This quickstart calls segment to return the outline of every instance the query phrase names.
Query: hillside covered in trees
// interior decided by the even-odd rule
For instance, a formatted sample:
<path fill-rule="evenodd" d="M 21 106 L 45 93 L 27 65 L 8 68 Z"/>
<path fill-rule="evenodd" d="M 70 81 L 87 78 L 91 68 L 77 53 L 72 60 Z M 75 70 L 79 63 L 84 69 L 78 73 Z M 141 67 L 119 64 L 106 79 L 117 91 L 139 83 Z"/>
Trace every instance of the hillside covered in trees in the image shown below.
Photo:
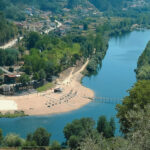
<path fill-rule="evenodd" d="M 4 1 L 6 0 L 0 0 L 0 11 L 3 11 L 7 18 L 15 20 L 25 20 L 25 14 L 23 8 L 30 7 L 38 8 L 39 9 L 45 11 L 51 11 L 54 13 L 58 13 L 62 12 L 62 9 L 65 8 L 73 9 L 81 5 L 84 7 L 87 7 L 87 2 L 91 3 L 93 5 L 102 12 L 109 12 L 109 15 L 111 15 L 111 13 L 119 15 L 125 15 L 130 14 L 130 17 L 136 14 L 133 13 L 138 13 L 138 14 L 144 11 L 148 11 L 149 9 L 150 2 L 146 0 L 142 1 L 138 0 L 137 1 L 131 0 L 123 1 L 125 0 L 41 0 L 43 1 L 39 0 L 10 0 Z M 138 6 L 139 7 L 141 11 L 139 12 Z M 121 10 L 126 9 L 123 11 Z"/>
<path fill-rule="evenodd" d="M 146 80 L 150 80 L 150 41 L 149 41 L 144 51 L 140 57 L 139 57 L 137 69 L 136 71 L 137 75 L 137 79 L 141 80 L 145 79 Z"/>
<path fill-rule="evenodd" d="M 0 11 L 2 11 L 5 15 L 7 18 L 19 21 L 24 20 L 25 20 L 25 14 L 24 9 L 27 7 L 32 7 L 40 9 L 45 11 L 49 11 L 48 10 L 56 13 L 57 12 L 61 10 L 64 6 L 66 4 L 65 1 L 66 0 L 62 1 L 56 0 L 58 1 L 52 0 L 23 0 L 19 1 L 21 0 L 10 0 L 4 1 L 6 0 L 0 0 Z"/>
<path fill-rule="evenodd" d="M 3 14 L 3 13 L 0 12 L 0 45 L 2 45 L 7 42 L 11 39 L 15 37 L 17 33 L 17 29 L 13 24 L 6 20 L 6 19 Z"/>
<path fill-rule="evenodd" d="M 123 0 L 88 0 L 93 4 L 94 4 L 96 8 L 97 8 L 101 11 L 105 11 L 113 9 L 121 9 L 122 8 L 124 3 L 127 3 Z"/>

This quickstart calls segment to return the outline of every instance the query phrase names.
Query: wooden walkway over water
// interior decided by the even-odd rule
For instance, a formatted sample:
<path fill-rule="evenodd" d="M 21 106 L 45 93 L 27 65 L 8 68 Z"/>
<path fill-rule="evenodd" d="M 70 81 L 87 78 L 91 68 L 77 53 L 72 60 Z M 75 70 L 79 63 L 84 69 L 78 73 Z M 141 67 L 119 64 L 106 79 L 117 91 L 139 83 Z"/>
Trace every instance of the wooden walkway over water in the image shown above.
<path fill-rule="evenodd" d="M 103 97 L 95 97 L 93 100 L 92 98 L 93 102 L 100 103 L 114 104 L 122 104 L 123 99 L 119 98 Z"/>

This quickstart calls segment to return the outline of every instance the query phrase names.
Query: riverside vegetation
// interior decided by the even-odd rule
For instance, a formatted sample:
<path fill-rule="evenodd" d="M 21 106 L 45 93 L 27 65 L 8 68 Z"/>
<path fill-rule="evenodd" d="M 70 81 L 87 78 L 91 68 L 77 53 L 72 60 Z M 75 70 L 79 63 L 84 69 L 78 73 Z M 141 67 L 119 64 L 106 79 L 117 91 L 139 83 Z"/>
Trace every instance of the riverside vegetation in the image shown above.
<path fill-rule="evenodd" d="M 137 79 L 142 80 L 150 80 L 150 41 L 149 41 L 144 51 L 140 57 L 139 56 L 138 65 L 136 71 L 137 75 Z"/>
<path fill-rule="evenodd" d="M 7 112 L 5 113 L 1 113 L 0 111 L 0 118 L 10 118 L 23 117 L 28 116 L 22 111 L 16 111 L 13 113 Z"/>
<path fill-rule="evenodd" d="M 21 139 L 18 135 L 14 134 L 9 134 L 4 137 L 2 135 L 2 130 L 0 133 L 0 141 L 2 147 L 20 147 L 20 149 L 47 149 L 58 150 L 63 149 L 70 150 L 68 149 L 77 150 L 92 150 L 90 149 L 97 150 L 101 149 L 104 150 L 122 150 L 126 149 L 133 150 L 149 150 L 150 145 L 149 140 L 150 142 L 150 130 L 149 126 L 150 122 L 149 118 L 150 112 L 150 103 L 149 99 L 150 81 L 138 81 L 133 88 L 129 92 L 129 96 L 125 97 L 123 104 L 117 106 L 118 113 L 117 115 L 120 121 L 121 125 L 121 129 L 125 136 L 119 137 L 114 137 L 115 129 L 115 123 L 113 117 L 108 121 L 105 116 L 100 116 L 95 129 L 95 122 L 90 118 L 83 118 L 79 120 L 75 120 L 71 123 L 67 124 L 64 129 L 64 135 L 66 139 L 66 142 L 61 144 L 55 141 L 49 146 L 50 133 L 48 133 L 44 128 L 39 128 L 33 133 L 27 135 L 26 139 Z"/>
<path fill-rule="evenodd" d="M 101 116 L 98 121 L 97 124 L 97 128 L 95 128 L 95 123 L 93 119 L 89 118 L 83 118 L 79 120 L 75 120 L 71 123 L 67 124 L 64 129 L 64 135 L 66 139 L 66 142 L 61 145 L 56 141 L 52 142 L 51 146 L 50 144 L 50 140 L 51 134 L 43 128 L 40 128 L 36 129 L 34 133 L 29 133 L 26 138 L 27 139 L 20 138 L 18 135 L 14 134 L 9 134 L 3 137 L 2 130 L 0 130 L 0 145 L 3 147 L 20 147 L 20 149 L 35 149 L 33 148 L 40 149 L 46 149 L 49 147 L 50 150 L 58 150 L 63 149 L 61 148 L 68 149 L 69 147 L 72 149 L 78 149 L 82 140 L 83 141 L 87 136 L 92 136 L 97 137 L 101 136 L 102 132 L 104 137 L 109 138 L 114 137 L 115 127 L 115 123 L 113 118 L 110 119 L 110 121 L 106 121 L 108 120 L 104 117 L 106 116 Z"/>

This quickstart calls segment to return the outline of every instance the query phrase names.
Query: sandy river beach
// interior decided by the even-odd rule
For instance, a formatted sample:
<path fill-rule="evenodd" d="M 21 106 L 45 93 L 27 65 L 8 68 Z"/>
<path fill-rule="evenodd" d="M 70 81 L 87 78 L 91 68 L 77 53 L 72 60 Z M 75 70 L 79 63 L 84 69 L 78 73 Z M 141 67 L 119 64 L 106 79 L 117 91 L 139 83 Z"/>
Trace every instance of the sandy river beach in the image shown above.
<path fill-rule="evenodd" d="M 36 93 L 27 95 L 19 96 L 0 96 L 0 105 L 3 101 L 3 105 L 0 109 L 1 112 L 8 110 L 22 110 L 26 113 L 24 114 L 33 115 L 44 115 L 60 113 L 71 111 L 79 108 L 89 103 L 94 96 L 94 92 L 91 90 L 85 87 L 80 83 L 81 79 L 83 76 L 81 72 L 85 69 L 89 61 L 88 59 L 85 64 L 84 64 L 80 67 L 73 67 L 68 69 L 63 73 L 60 74 L 60 78 L 57 81 L 56 87 L 62 89 L 62 93 L 54 93 L 54 89 L 51 89 L 41 93 Z"/>

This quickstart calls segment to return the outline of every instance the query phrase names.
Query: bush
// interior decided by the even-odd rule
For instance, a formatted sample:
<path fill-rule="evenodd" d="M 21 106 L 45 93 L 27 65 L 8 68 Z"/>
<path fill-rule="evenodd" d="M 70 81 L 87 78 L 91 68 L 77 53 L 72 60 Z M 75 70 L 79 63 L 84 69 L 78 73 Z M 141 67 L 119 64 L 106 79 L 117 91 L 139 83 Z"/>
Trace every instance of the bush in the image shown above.
<path fill-rule="evenodd" d="M 0 128 L 0 145 L 1 145 L 3 138 L 2 128 L 1 130 Z"/>
<path fill-rule="evenodd" d="M 54 141 L 51 146 L 50 149 L 51 150 L 61 150 L 61 145 L 56 141 Z"/>
<path fill-rule="evenodd" d="M 14 68 L 10 67 L 9 68 L 9 72 L 13 72 L 14 70 Z"/>
<path fill-rule="evenodd" d="M 47 129 L 41 128 L 37 128 L 35 132 L 32 134 L 32 133 L 27 135 L 27 137 L 26 141 L 29 142 L 25 144 L 35 144 L 35 142 L 37 146 L 48 146 L 50 141 L 50 136 L 52 135 L 45 130 Z"/>
<path fill-rule="evenodd" d="M 80 141 L 78 137 L 73 135 L 73 136 L 70 137 L 68 143 L 69 147 L 72 149 L 76 149 L 79 145 L 79 141 Z"/>
<path fill-rule="evenodd" d="M 3 73 L 3 72 L 0 68 L 0 75 L 4 74 Z"/>
<path fill-rule="evenodd" d="M 17 135 L 15 134 L 8 134 L 4 139 L 3 144 L 5 145 L 3 146 L 14 147 L 18 147 L 23 145 L 24 144 L 24 140 Z"/>
<path fill-rule="evenodd" d="M 101 116 L 99 119 L 97 124 L 97 128 L 98 132 L 103 134 L 103 136 L 107 138 L 114 137 L 115 131 L 115 123 L 113 118 L 111 118 L 110 122 L 108 121 L 107 120 L 105 116 Z"/>
<path fill-rule="evenodd" d="M 30 79 L 28 75 L 24 74 L 23 73 L 19 79 L 20 83 L 24 84 L 22 85 L 27 85 L 29 83 Z"/>

